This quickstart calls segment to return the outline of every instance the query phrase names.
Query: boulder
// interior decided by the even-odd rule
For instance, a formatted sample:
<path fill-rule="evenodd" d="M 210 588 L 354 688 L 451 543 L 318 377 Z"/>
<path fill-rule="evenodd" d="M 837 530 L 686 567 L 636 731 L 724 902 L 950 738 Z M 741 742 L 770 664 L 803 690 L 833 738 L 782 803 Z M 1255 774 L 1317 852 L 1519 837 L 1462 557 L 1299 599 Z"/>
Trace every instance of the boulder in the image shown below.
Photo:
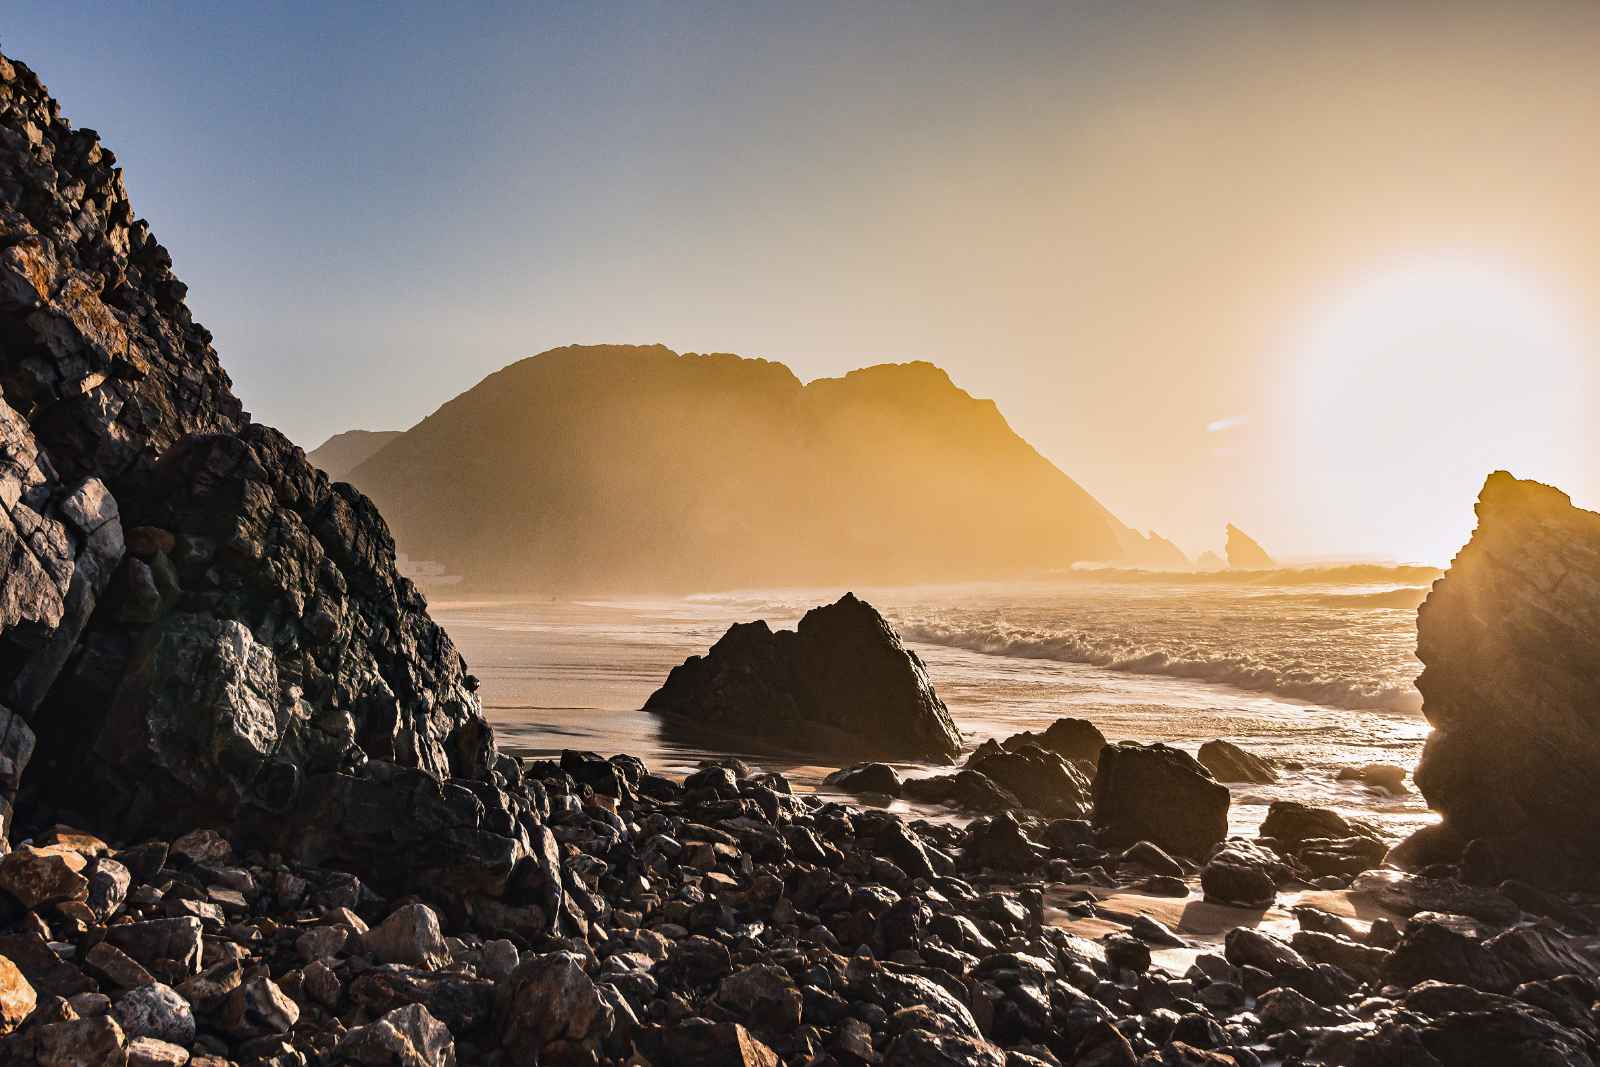
<path fill-rule="evenodd" d="M 1003 744 L 1007 749 L 1032 744 L 1056 753 L 1070 761 L 1087 761 L 1093 763 L 1097 761 L 1101 750 L 1107 743 L 1103 733 L 1092 723 L 1083 719 L 1065 717 L 1056 719 L 1042 734 L 1028 731 L 1011 736 Z"/>
<path fill-rule="evenodd" d="M 410 1004 L 390 1011 L 370 1023 L 352 1028 L 343 1034 L 334 1051 L 332 1063 L 383 1067 L 454 1067 L 457 1059 L 450 1030 L 421 1004 Z"/>
<path fill-rule="evenodd" d="M 975 812 L 997 812 L 1022 808 L 1023 804 L 1019 798 L 980 772 L 964 769 L 952 774 L 905 779 L 902 786 L 902 795 L 909 799 L 926 803 L 939 803 Z"/>
<path fill-rule="evenodd" d="M 443 969 L 451 964 L 451 955 L 442 933 L 438 917 L 432 909 L 421 903 L 411 903 L 396 909 L 384 921 L 361 936 L 362 947 L 381 963 L 414 965 L 428 970 Z"/>
<path fill-rule="evenodd" d="M 1206 902 L 1245 907 L 1268 907 L 1275 901 L 1278 883 L 1289 875 L 1289 869 L 1276 854 L 1258 845 L 1240 840 L 1229 840 L 1216 850 L 1201 870 L 1201 884 Z"/>
<path fill-rule="evenodd" d="M 17 1028 L 33 1011 L 37 1003 L 36 991 L 19 969 L 9 958 L 0 955 L 0 1035 L 6 1034 Z"/>
<path fill-rule="evenodd" d="M 185 1046 L 192 1044 L 196 1033 L 196 1021 L 189 1002 L 170 986 L 156 981 L 125 992 L 114 1004 L 112 1012 L 127 1039 L 147 1037 Z"/>
<path fill-rule="evenodd" d="M 1228 783 L 1268 784 L 1277 781 L 1277 774 L 1266 760 L 1247 751 L 1227 741 L 1219 739 L 1203 743 L 1198 752 L 1197 761 L 1208 770 L 1217 781 Z"/>
<path fill-rule="evenodd" d="M 1025 805 L 1047 816 L 1063 818 L 1081 818 L 1088 814 L 1092 806 L 1092 785 L 1088 779 L 1057 753 L 1034 744 L 1025 744 L 1001 746 L 992 741 L 985 741 L 966 761 L 966 768 L 982 774 L 1012 793 Z"/>
<path fill-rule="evenodd" d="M 1143 746 L 1126 742 L 1107 746 L 1101 751 L 1094 788 L 1093 823 L 1107 843 L 1121 848 L 1140 840 L 1151 841 L 1169 852 L 1199 860 L 1227 835 L 1229 794 L 1191 755 L 1161 744 Z"/>
<path fill-rule="evenodd" d="M 1573 507 L 1566 493 L 1498 471 L 1488 477 L 1477 502 L 1478 527 L 1418 612 L 1418 655 L 1425 667 L 1417 681 L 1431 731 L 1413 779 L 1458 840 L 1492 839 L 1526 880 L 1536 882 L 1593 881 L 1600 872 L 1600 827 L 1591 816 L 1600 806 L 1600 678 L 1593 665 L 1600 657 L 1600 515 Z"/>
<path fill-rule="evenodd" d="M 1405 784 L 1406 772 L 1405 768 L 1394 764 L 1382 763 L 1370 763 L 1355 767 L 1342 768 L 1336 776 L 1337 781 L 1354 781 L 1375 789 L 1380 789 L 1393 795 L 1405 795 L 1408 791 Z"/>
<path fill-rule="evenodd" d="M 662 715 L 669 730 L 738 739 L 746 743 L 804 752 L 950 761 L 961 749 L 960 737 L 943 702 L 936 695 L 921 660 L 905 647 L 890 624 L 870 605 L 847 592 L 837 603 L 809 610 L 795 631 L 773 631 L 762 621 L 734 625 L 704 656 L 693 656 L 671 671 L 665 684 L 648 699 L 644 709 Z"/>
<path fill-rule="evenodd" d="M 1287 849 L 1297 849 L 1311 839 L 1341 839 L 1358 836 L 1381 842 L 1381 836 L 1370 826 L 1358 820 L 1349 820 L 1331 809 L 1318 808 L 1295 801 L 1279 800 L 1269 804 L 1268 813 L 1258 832 L 1260 837 L 1272 839 Z"/>
<path fill-rule="evenodd" d="M 856 794 L 876 794 L 893 798 L 902 795 L 902 778 L 894 767 L 880 762 L 867 762 L 840 769 L 829 774 L 824 780 L 824 784 L 833 786 L 844 792 Z"/>

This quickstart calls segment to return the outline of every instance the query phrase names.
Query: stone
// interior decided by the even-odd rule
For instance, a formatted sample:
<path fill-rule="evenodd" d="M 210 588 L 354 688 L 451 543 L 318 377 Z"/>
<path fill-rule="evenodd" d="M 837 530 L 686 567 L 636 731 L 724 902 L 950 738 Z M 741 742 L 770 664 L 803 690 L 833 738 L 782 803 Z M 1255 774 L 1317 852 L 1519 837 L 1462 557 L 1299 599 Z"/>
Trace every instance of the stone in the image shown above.
<path fill-rule="evenodd" d="M 1381 838 L 1371 827 L 1357 820 L 1348 820 L 1333 810 L 1310 806 L 1297 801 L 1275 800 L 1269 806 L 1267 815 L 1258 832 L 1260 837 L 1270 839 L 1291 850 L 1296 850 L 1312 839 L 1343 839 L 1355 836 L 1362 836 L 1381 843 Z"/>
<path fill-rule="evenodd" d="M 1200 859 L 1227 835 L 1228 789 L 1214 780 L 1204 768 L 1188 754 L 1161 744 L 1146 746 L 1124 743 L 1106 746 L 1101 752 L 1094 788 L 1093 822 L 1107 844 L 1121 847 L 1146 839 L 1174 854 Z"/>
<path fill-rule="evenodd" d="M 593 983 L 583 969 L 579 958 L 570 953 L 552 953 L 527 959 L 496 990 L 494 1017 L 500 1046 L 514 1062 L 540 1062 L 542 1057 L 580 1045 L 598 1025 L 605 1007 Z"/>
<path fill-rule="evenodd" d="M 189 1051 L 180 1045 L 149 1037 L 140 1037 L 128 1040 L 125 1051 L 127 1067 L 184 1067 L 192 1061 Z"/>
<path fill-rule="evenodd" d="M 800 1024 L 803 1006 L 801 994 L 785 970 L 770 964 L 757 964 L 737 970 L 720 982 L 715 997 L 716 1003 L 733 1013 L 758 1032 L 785 1034 Z"/>
<path fill-rule="evenodd" d="M 1600 514 L 1577 509 L 1560 490 L 1498 471 L 1488 476 L 1476 504 L 1478 526 L 1418 611 L 1418 655 L 1425 666 L 1417 681 L 1430 732 L 1413 780 L 1457 840 L 1490 839 L 1526 881 L 1545 885 L 1592 879 L 1600 864 L 1600 828 L 1590 816 L 1600 803 L 1600 724 L 1592 712 L 1600 703 L 1600 679 L 1590 665 L 1600 656 Z"/>
<path fill-rule="evenodd" d="M 1238 967 L 1256 967 L 1277 977 L 1294 970 L 1304 970 L 1309 964 L 1293 948 L 1281 941 L 1252 928 L 1241 926 L 1228 931 L 1224 938 L 1226 961 Z"/>
<path fill-rule="evenodd" d="M 640 1035 L 639 1042 L 651 1063 L 695 1064 L 704 1067 L 781 1067 L 782 1061 L 774 1051 L 738 1023 L 690 1019 L 681 1023 L 655 1028 Z"/>
<path fill-rule="evenodd" d="M 418 1003 L 391 1010 L 372 1022 L 349 1029 L 339 1040 L 333 1055 L 332 1063 L 386 1067 L 453 1067 L 457 1061 L 454 1043 L 449 1029 Z"/>
<path fill-rule="evenodd" d="M 824 784 L 833 786 L 841 791 L 856 794 L 878 794 L 890 797 L 899 797 L 902 790 L 902 778 L 896 769 L 884 763 L 870 762 L 853 765 L 833 772 L 824 778 Z"/>
<path fill-rule="evenodd" d="M 247 978 L 228 995 L 221 1010 L 220 1023 L 225 1032 L 238 1041 L 286 1033 L 299 1021 L 300 1007 L 270 978 L 260 973 Z"/>
<path fill-rule="evenodd" d="M 1006 748 L 1015 748 L 1033 744 L 1056 753 L 1069 761 L 1097 764 L 1101 750 L 1107 745 L 1105 737 L 1093 723 L 1082 719 L 1063 717 L 1056 720 L 1042 733 L 1027 731 L 1012 736 L 1003 743 Z"/>
<path fill-rule="evenodd" d="M 50 1024 L 40 1028 L 34 1036 L 39 1067 L 122 1067 L 126 1062 L 123 1036 L 116 1022 L 106 1015 Z"/>
<path fill-rule="evenodd" d="M 981 773 L 965 769 L 952 774 L 905 779 L 901 794 L 908 799 L 926 803 L 946 804 L 972 812 L 997 812 L 1021 809 L 1023 805 L 1020 799 Z"/>
<path fill-rule="evenodd" d="M 24 908 L 33 909 L 65 901 L 88 899 L 89 882 L 83 873 L 89 862 L 78 852 L 59 846 L 37 847 L 23 844 L 0 860 L 0 888 L 16 899 Z"/>
<path fill-rule="evenodd" d="M 981 1039 L 951 1034 L 943 1034 L 921 1029 L 911 1029 L 899 1035 L 889 1047 L 884 1060 L 885 1067 L 1006 1067 L 1007 1057 L 1002 1049 Z"/>
<path fill-rule="evenodd" d="M 84 970 L 112 988 L 130 990 L 153 983 L 155 979 L 148 969 L 108 941 L 101 941 L 88 950 L 84 958 Z"/>
<path fill-rule="evenodd" d="M 1184 867 L 1159 846 L 1149 841 L 1138 841 L 1124 849 L 1120 858 L 1121 863 L 1135 865 L 1157 875 L 1182 878 L 1186 872 Z"/>
<path fill-rule="evenodd" d="M 1372 788 L 1379 789 L 1397 796 L 1405 795 L 1408 791 L 1405 785 L 1406 769 L 1397 765 L 1384 763 L 1370 763 L 1356 767 L 1347 767 L 1340 770 L 1335 779 L 1341 781 L 1355 781 Z"/>
<path fill-rule="evenodd" d="M 1289 876 L 1288 868 L 1275 853 L 1250 842 L 1235 839 L 1226 842 L 1215 851 L 1202 868 L 1200 880 L 1206 902 L 1249 908 L 1269 907 L 1275 899 L 1279 882 Z"/>
<path fill-rule="evenodd" d="M 966 761 L 966 768 L 984 775 L 1015 795 L 1026 806 L 1047 816 L 1063 818 L 1080 818 L 1088 815 L 1092 805 L 1092 786 L 1088 779 L 1057 753 L 1032 744 L 1008 744 L 1003 748 L 991 740 L 979 747 Z"/>
<path fill-rule="evenodd" d="M 647 700 L 645 709 L 664 717 L 664 729 L 711 733 L 821 754 L 838 752 L 894 758 L 950 760 L 961 750 L 961 738 L 943 702 L 936 695 L 921 660 L 904 646 L 891 625 L 870 605 L 847 592 L 837 603 L 809 610 L 795 631 L 772 631 L 765 622 L 736 624 L 703 656 L 693 656 L 672 671 L 664 685 Z"/>
<path fill-rule="evenodd" d="M 112 1013 L 127 1038 L 150 1037 L 184 1046 L 194 1043 L 196 1021 L 190 1005 L 175 989 L 158 982 L 153 982 L 123 993 L 113 1004 Z"/>
<path fill-rule="evenodd" d="M 421 903 L 411 903 L 396 909 L 384 921 L 361 936 L 361 943 L 365 951 L 381 962 L 412 965 L 432 970 L 449 966 L 452 961 L 449 948 L 442 933 L 438 917 L 432 909 Z"/>
<path fill-rule="evenodd" d="M 203 943 L 203 926 L 199 919 L 192 917 L 178 917 L 146 920 L 109 927 L 107 941 L 147 967 L 154 967 L 161 961 L 169 961 L 188 973 L 197 974 L 201 970 Z"/>
<path fill-rule="evenodd" d="M 1277 780 L 1277 774 L 1266 760 L 1249 752 L 1230 742 L 1219 739 L 1202 744 L 1197 755 L 1197 760 L 1219 782 L 1232 783 L 1269 784 Z"/>
<path fill-rule="evenodd" d="M 16 1029 L 35 1010 L 38 1000 L 35 990 L 16 965 L 7 957 L 0 955 L 0 1035 L 7 1034 Z"/>

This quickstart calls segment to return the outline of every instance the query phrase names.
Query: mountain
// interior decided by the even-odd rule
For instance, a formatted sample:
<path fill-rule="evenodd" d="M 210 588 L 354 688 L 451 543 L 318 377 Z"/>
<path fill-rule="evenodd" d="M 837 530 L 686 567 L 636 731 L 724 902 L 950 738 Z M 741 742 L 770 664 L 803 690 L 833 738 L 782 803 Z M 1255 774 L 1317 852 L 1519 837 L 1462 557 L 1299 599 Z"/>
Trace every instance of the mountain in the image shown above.
<path fill-rule="evenodd" d="M 532 591 L 670 591 L 798 584 L 942 581 L 1031 574 L 1088 560 L 1139 562 L 1171 556 L 1122 523 L 1013 431 L 992 401 L 973 398 L 930 362 L 880 365 L 804 385 L 784 364 L 726 354 L 683 354 L 658 346 L 569 346 L 520 360 L 452 400 L 349 473 L 348 478 L 380 506 L 404 552 L 464 575 L 469 588 Z"/>
<path fill-rule="evenodd" d="M 1228 524 L 1226 528 L 1226 553 L 1229 567 L 1235 569 L 1269 569 L 1277 565 L 1274 559 L 1265 551 L 1261 545 L 1234 525 Z"/>
<path fill-rule="evenodd" d="M 401 431 L 384 431 L 350 430 L 333 436 L 307 454 L 308 460 L 334 480 L 343 480 L 348 473 L 373 455 L 391 441 L 401 435 Z"/>

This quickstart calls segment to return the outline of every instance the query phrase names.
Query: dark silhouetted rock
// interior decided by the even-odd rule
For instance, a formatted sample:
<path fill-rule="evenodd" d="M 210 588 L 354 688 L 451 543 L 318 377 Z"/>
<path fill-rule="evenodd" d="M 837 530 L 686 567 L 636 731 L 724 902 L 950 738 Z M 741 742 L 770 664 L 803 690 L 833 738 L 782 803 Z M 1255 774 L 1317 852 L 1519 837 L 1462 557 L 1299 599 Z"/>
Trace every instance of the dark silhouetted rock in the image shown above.
<path fill-rule="evenodd" d="M 1525 881 L 1543 882 L 1593 876 L 1600 867 L 1600 826 L 1591 816 L 1600 806 L 1600 677 L 1593 665 L 1600 657 L 1600 514 L 1578 509 L 1557 489 L 1497 471 L 1488 477 L 1477 503 L 1478 527 L 1418 612 L 1418 654 L 1425 667 L 1417 682 L 1432 730 L 1415 774 L 1417 787 L 1459 840 L 1494 839 Z"/>
<path fill-rule="evenodd" d="M 1101 750 L 1107 743 L 1103 734 L 1093 723 L 1082 719 L 1063 717 L 1056 720 L 1042 733 L 1027 731 L 1009 737 L 1003 743 L 1007 749 L 1033 744 L 1058 754 L 1070 761 L 1097 762 Z"/>
<path fill-rule="evenodd" d="M 1127 742 L 1102 749 L 1094 789 L 1093 823 L 1108 843 L 1122 847 L 1146 839 L 1173 853 L 1198 859 L 1203 857 L 1226 836 L 1229 793 L 1194 758 L 1179 750 L 1163 745 L 1142 746 Z"/>
<path fill-rule="evenodd" d="M 883 763 L 871 762 L 852 766 L 830 773 L 824 780 L 824 784 L 833 786 L 845 792 L 859 794 L 878 794 L 890 797 L 899 797 L 902 791 L 902 780 L 895 768 Z"/>
<path fill-rule="evenodd" d="M 1275 901 L 1278 883 L 1289 874 L 1288 868 L 1276 854 L 1251 842 L 1233 840 L 1223 843 L 1201 869 L 1201 884 L 1206 902 L 1245 907 L 1268 907 Z"/>
<path fill-rule="evenodd" d="M 904 647 L 895 631 L 870 605 L 847 593 L 836 603 L 808 611 L 795 631 L 772 631 L 764 621 L 734 625 L 704 656 L 695 656 L 673 669 L 664 685 L 646 701 L 646 709 L 665 716 L 667 729 L 689 729 L 797 751 L 949 760 L 961 750 L 960 737 L 943 702 L 936 695 L 918 656 Z"/>
<path fill-rule="evenodd" d="M 1267 761 L 1227 741 L 1219 739 L 1207 742 L 1201 746 L 1198 752 L 1198 762 L 1208 770 L 1217 781 L 1227 783 L 1243 783 L 1266 784 L 1277 781 L 1276 773 Z"/>
<path fill-rule="evenodd" d="M 967 759 L 966 768 L 983 774 L 1018 797 L 1026 806 L 1050 817 L 1078 818 L 1088 815 L 1092 805 L 1092 787 L 1090 781 L 1057 753 L 1032 744 L 1012 745 L 1009 741 L 1004 748 L 988 740 Z"/>

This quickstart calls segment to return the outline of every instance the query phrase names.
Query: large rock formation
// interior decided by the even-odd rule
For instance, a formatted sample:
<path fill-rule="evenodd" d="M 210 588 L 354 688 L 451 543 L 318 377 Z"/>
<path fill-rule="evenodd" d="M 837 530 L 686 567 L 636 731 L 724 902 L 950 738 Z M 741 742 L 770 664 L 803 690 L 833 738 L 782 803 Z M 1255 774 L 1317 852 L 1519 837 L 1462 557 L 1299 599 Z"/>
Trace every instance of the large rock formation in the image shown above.
<path fill-rule="evenodd" d="M 1229 789 L 1214 780 L 1201 764 L 1184 751 L 1160 744 L 1144 746 L 1131 742 L 1105 746 L 1100 753 L 1094 788 L 1093 822 L 1105 843 L 1124 847 L 1145 839 L 1170 852 L 1196 859 L 1202 858 L 1228 834 Z"/>
<path fill-rule="evenodd" d="M 950 760 L 961 750 L 960 736 L 915 653 L 905 648 L 889 623 L 867 603 L 847 592 L 837 603 L 808 611 L 794 631 L 772 631 L 764 621 L 736 624 L 703 656 L 693 656 L 671 671 L 664 685 L 647 700 L 646 709 L 664 715 L 666 729 L 762 746 L 831 755 Z"/>
<path fill-rule="evenodd" d="M 1594 877 L 1600 865 L 1600 739 L 1600 514 L 1579 509 L 1559 490 L 1498 471 L 1488 477 L 1477 504 L 1478 527 L 1418 612 L 1418 655 L 1426 667 L 1417 681 L 1432 730 L 1414 779 L 1430 806 L 1443 813 L 1445 830 L 1461 841 L 1487 837 L 1525 878 Z"/>
<path fill-rule="evenodd" d="M 357 429 L 336 434 L 308 453 L 308 460 L 327 474 L 330 479 L 343 480 L 349 472 L 369 459 L 390 442 L 401 435 L 401 431 L 370 431 Z"/>
<path fill-rule="evenodd" d="M 1128 528 L 1013 431 L 992 401 L 973 398 L 929 362 L 882 365 L 804 384 L 783 364 L 729 355 L 681 355 L 661 346 L 575 346 L 546 352 L 510 365 L 444 405 L 347 475 L 378 504 L 407 556 L 439 562 L 468 587 L 545 591 L 701 591 L 714 588 L 842 585 L 1016 576 L 1094 559 L 1179 565 L 1181 554 Z"/>
<path fill-rule="evenodd" d="M 1259 543 L 1232 524 L 1227 524 L 1226 529 L 1226 552 L 1229 568 L 1243 570 L 1251 569 L 1269 569 L 1276 566 L 1276 562 Z"/>
<path fill-rule="evenodd" d="M 430 867 L 441 890 L 503 895 L 511 870 L 522 865 L 529 899 L 553 900 L 537 886 L 555 879 L 537 799 L 523 786 L 516 763 L 497 754 L 462 660 L 409 581 L 396 573 L 393 541 L 373 505 L 349 486 L 331 484 L 292 443 L 244 414 L 203 327 L 193 322 L 167 252 L 133 214 L 115 158 L 91 130 L 74 130 L 28 67 L 0 58 L 0 703 L 0 812 L 36 822 L 65 811 L 122 834 L 153 833 L 183 825 L 226 827 L 243 839 L 361 870 L 375 881 L 399 889 L 413 867 Z"/>

